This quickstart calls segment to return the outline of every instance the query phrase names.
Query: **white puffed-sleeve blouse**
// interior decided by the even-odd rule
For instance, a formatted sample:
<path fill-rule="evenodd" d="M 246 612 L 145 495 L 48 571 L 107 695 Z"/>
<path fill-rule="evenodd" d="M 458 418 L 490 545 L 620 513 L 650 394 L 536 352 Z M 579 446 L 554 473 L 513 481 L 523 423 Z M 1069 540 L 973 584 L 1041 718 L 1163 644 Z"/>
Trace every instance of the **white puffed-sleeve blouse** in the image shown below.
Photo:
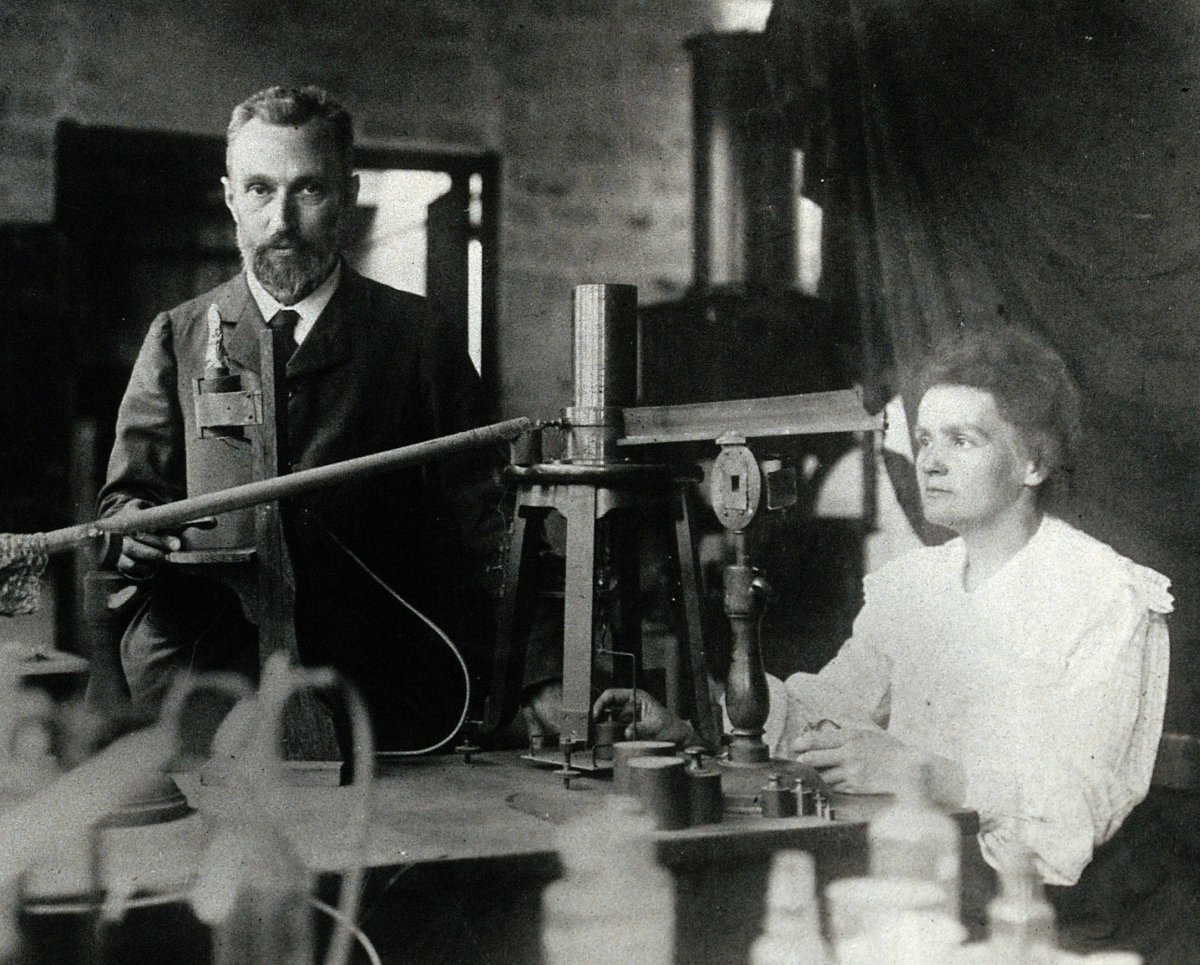
<path fill-rule="evenodd" d="M 967 776 L 966 806 L 980 812 L 980 845 L 987 861 L 999 867 L 1020 848 L 1032 851 L 1045 882 L 1074 884 L 1099 844 L 1110 838 L 1148 789 L 1162 726 L 1169 656 L 1166 616 L 1173 608 L 1167 577 L 1129 560 L 1059 519 L 1046 516 L 1034 536 L 1000 571 L 971 593 L 963 588 L 964 547 L 961 539 L 906 554 L 865 579 L 865 601 L 849 641 L 819 674 L 795 674 L 786 681 L 786 707 L 777 700 L 767 729 L 781 757 L 806 724 L 827 717 L 844 725 L 885 726 L 890 734 L 919 750 L 958 761 Z"/>

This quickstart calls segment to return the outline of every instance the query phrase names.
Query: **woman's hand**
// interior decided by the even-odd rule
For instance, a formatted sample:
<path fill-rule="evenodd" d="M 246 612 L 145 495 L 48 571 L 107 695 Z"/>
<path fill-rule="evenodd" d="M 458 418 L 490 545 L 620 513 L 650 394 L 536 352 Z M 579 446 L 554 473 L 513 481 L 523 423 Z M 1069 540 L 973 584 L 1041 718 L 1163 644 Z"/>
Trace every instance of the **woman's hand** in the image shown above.
<path fill-rule="evenodd" d="M 851 793 L 896 793 L 917 767 L 922 767 L 926 793 L 942 807 L 952 809 L 963 806 L 966 790 L 966 775 L 961 764 L 944 756 L 923 754 L 883 731 L 867 729 L 839 729 L 835 726 L 829 729 L 819 727 L 808 730 L 792 744 L 796 759 L 817 769 L 825 781 L 836 790 Z"/>
<path fill-rule="evenodd" d="M 906 774 L 923 759 L 915 750 L 884 731 L 848 728 L 810 729 L 794 742 L 793 751 L 798 761 L 816 768 L 827 783 L 836 790 L 853 793 L 893 792 Z"/>
<path fill-rule="evenodd" d="M 598 720 L 604 711 L 610 711 L 616 721 L 630 723 L 625 732 L 626 739 L 652 739 L 672 741 L 681 744 L 694 743 L 695 734 L 690 724 L 681 719 L 644 691 L 639 689 L 635 692 L 627 688 L 610 688 L 602 693 L 593 706 L 593 717 Z"/>

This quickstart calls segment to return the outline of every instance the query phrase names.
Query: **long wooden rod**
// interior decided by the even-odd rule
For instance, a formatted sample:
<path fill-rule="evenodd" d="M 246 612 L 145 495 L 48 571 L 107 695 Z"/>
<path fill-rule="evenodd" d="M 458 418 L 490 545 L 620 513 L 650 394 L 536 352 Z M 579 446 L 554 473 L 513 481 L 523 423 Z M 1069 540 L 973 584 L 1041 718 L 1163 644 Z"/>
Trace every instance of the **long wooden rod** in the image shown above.
<path fill-rule="evenodd" d="M 120 512 L 109 517 L 44 533 L 46 551 L 51 554 L 70 549 L 85 541 L 107 534 L 125 535 L 174 528 L 201 518 L 303 494 L 353 479 L 361 479 L 471 449 L 480 448 L 515 438 L 531 426 L 530 419 L 522 417 L 410 445 L 192 497 L 142 510 Z"/>

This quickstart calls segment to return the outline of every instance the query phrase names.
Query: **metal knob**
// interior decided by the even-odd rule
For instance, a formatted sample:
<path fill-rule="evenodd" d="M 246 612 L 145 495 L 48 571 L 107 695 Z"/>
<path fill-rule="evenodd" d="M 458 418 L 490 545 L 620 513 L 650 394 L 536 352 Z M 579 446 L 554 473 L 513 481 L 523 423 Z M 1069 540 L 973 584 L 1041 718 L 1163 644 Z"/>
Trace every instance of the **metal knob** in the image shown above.
<path fill-rule="evenodd" d="M 561 747 L 563 755 L 563 766 L 554 772 L 562 778 L 564 789 L 569 790 L 571 779 L 582 775 L 582 771 L 572 767 L 571 760 L 572 753 L 585 745 L 582 740 L 573 737 L 561 739 Z"/>
<path fill-rule="evenodd" d="M 455 752 L 461 754 L 464 764 L 470 765 L 472 762 L 472 756 L 476 753 L 483 749 L 475 743 L 472 737 L 472 731 L 482 722 L 476 721 L 467 721 L 467 727 L 464 731 L 462 741 L 454 748 Z"/>

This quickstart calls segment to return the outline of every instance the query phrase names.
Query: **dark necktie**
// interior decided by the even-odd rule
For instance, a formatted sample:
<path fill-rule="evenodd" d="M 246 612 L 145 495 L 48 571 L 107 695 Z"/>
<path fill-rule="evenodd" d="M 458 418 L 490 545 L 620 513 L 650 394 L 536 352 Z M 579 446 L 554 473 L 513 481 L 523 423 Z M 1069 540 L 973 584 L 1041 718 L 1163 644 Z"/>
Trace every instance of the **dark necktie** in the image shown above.
<path fill-rule="evenodd" d="M 295 330 L 300 318 L 299 314 L 293 310 L 284 308 L 280 310 L 274 315 L 269 324 L 272 329 L 283 331 L 286 335 L 286 359 L 290 359 L 295 352 L 298 346 L 295 336 Z"/>

